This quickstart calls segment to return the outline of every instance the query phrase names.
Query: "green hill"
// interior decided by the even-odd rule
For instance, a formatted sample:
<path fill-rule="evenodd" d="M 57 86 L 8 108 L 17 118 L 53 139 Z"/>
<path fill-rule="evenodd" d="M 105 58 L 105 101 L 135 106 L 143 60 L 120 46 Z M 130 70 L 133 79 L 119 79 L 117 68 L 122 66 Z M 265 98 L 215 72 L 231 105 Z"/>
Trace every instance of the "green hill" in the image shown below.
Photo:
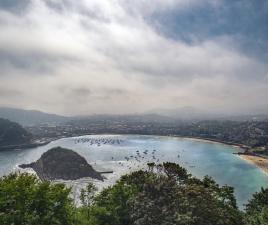
<path fill-rule="evenodd" d="M 31 138 L 31 134 L 27 132 L 24 128 L 17 123 L 9 121 L 10 120 L 0 118 L 0 146 L 18 145 L 22 144 L 26 144 L 30 142 Z"/>
<path fill-rule="evenodd" d="M 14 108 L 0 107 L 0 118 L 4 118 L 18 123 L 24 126 L 30 126 L 44 124 L 59 124 L 70 120 L 68 119 L 70 118 L 62 116 L 43 112 L 35 110 L 30 110 L 18 109 Z"/>

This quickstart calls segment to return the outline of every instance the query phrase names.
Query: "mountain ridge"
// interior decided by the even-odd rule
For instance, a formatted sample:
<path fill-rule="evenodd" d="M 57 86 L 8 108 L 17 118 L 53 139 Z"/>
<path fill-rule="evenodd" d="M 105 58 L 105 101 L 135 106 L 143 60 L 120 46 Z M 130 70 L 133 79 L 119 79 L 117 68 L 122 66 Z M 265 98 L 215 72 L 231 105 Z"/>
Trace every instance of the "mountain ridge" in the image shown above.
<path fill-rule="evenodd" d="M 30 143 L 32 136 L 30 133 L 25 130 L 22 126 L 15 122 L 13 122 L 7 119 L 0 118 L 0 146 L 18 145 Z"/>
<path fill-rule="evenodd" d="M 51 113 L 46 113 L 41 111 L 35 110 L 29 110 L 16 108 L 6 107 L 0 107 L 0 118 L 2 118 L 10 120 L 18 123 L 22 125 L 23 126 L 27 126 L 38 125 L 48 123 L 53 123 L 57 124 L 65 122 L 69 120 L 69 117 L 59 115 Z"/>

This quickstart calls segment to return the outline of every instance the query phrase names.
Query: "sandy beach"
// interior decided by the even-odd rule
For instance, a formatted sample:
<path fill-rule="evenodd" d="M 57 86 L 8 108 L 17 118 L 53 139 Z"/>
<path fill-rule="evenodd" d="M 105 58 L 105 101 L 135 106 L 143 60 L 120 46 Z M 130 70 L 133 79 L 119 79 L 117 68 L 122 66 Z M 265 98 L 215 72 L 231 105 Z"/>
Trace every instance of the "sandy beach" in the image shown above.
<path fill-rule="evenodd" d="M 239 155 L 239 157 L 243 159 L 252 164 L 256 165 L 258 167 L 267 174 L 268 174 L 268 159 L 262 157 L 249 155 Z"/>
<path fill-rule="evenodd" d="M 233 145 L 226 143 L 214 140 L 207 139 L 195 137 L 181 137 L 179 138 L 186 139 L 196 141 L 204 142 L 208 143 L 221 144 L 235 147 L 239 147 L 240 146 L 234 145 Z"/>
<path fill-rule="evenodd" d="M 241 148 L 244 147 L 240 144 L 231 143 L 217 140 L 210 139 L 206 138 L 197 137 L 181 136 L 175 135 L 170 137 L 175 137 L 185 139 L 197 141 L 211 143 L 221 144 L 234 147 L 237 148 L 243 149 Z"/>

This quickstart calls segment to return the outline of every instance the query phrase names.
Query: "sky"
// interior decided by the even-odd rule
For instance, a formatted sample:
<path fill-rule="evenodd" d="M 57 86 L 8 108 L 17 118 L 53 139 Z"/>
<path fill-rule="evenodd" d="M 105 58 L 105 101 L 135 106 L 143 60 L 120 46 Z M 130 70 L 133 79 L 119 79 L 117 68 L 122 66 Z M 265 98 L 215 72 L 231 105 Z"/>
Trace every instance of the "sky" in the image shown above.
<path fill-rule="evenodd" d="M 67 115 L 83 115 L 101 113 L 121 114 L 150 112 L 162 109 L 172 109 L 190 107 L 214 113 L 268 113 L 268 0 L 262 0 L 75 0 L 0 0 L 0 106 L 33 109 Z"/>

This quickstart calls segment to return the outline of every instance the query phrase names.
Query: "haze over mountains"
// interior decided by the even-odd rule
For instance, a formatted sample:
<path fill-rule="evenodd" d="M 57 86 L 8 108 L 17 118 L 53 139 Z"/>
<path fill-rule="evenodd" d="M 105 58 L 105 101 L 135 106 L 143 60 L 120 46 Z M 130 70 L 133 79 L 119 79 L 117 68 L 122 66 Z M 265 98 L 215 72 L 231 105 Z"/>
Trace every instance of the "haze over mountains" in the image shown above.
<path fill-rule="evenodd" d="M 136 122 L 165 122 L 169 123 L 173 121 L 184 121 L 217 120 L 230 120 L 237 121 L 260 120 L 268 120 L 268 114 L 263 114 L 249 115 L 245 114 L 237 115 L 233 115 L 215 114 L 199 110 L 192 107 L 188 107 L 172 109 L 157 109 L 143 113 L 139 114 L 99 114 L 79 116 L 65 116 L 49 113 L 43 112 L 36 110 L 29 110 L 13 108 L 0 107 L 0 118 L 4 118 L 18 123 L 24 126 L 31 126 L 45 124 L 49 124 L 53 125 L 67 123 L 67 122 L 79 120 L 80 122 L 84 121 L 107 120 L 107 121 L 122 120 Z"/>
<path fill-rule="evenodd" d="M 0 118 L 4 118 L 18 123 L 24 126 L 37 125 L 37 124 L 48 123 L 59 123 L 68 121 L 69 119 L 70 118 L 54 114 L 46 113 L 40 111 L 34 110 L 27 110 L 14 108 L 0 107 Z"/>

